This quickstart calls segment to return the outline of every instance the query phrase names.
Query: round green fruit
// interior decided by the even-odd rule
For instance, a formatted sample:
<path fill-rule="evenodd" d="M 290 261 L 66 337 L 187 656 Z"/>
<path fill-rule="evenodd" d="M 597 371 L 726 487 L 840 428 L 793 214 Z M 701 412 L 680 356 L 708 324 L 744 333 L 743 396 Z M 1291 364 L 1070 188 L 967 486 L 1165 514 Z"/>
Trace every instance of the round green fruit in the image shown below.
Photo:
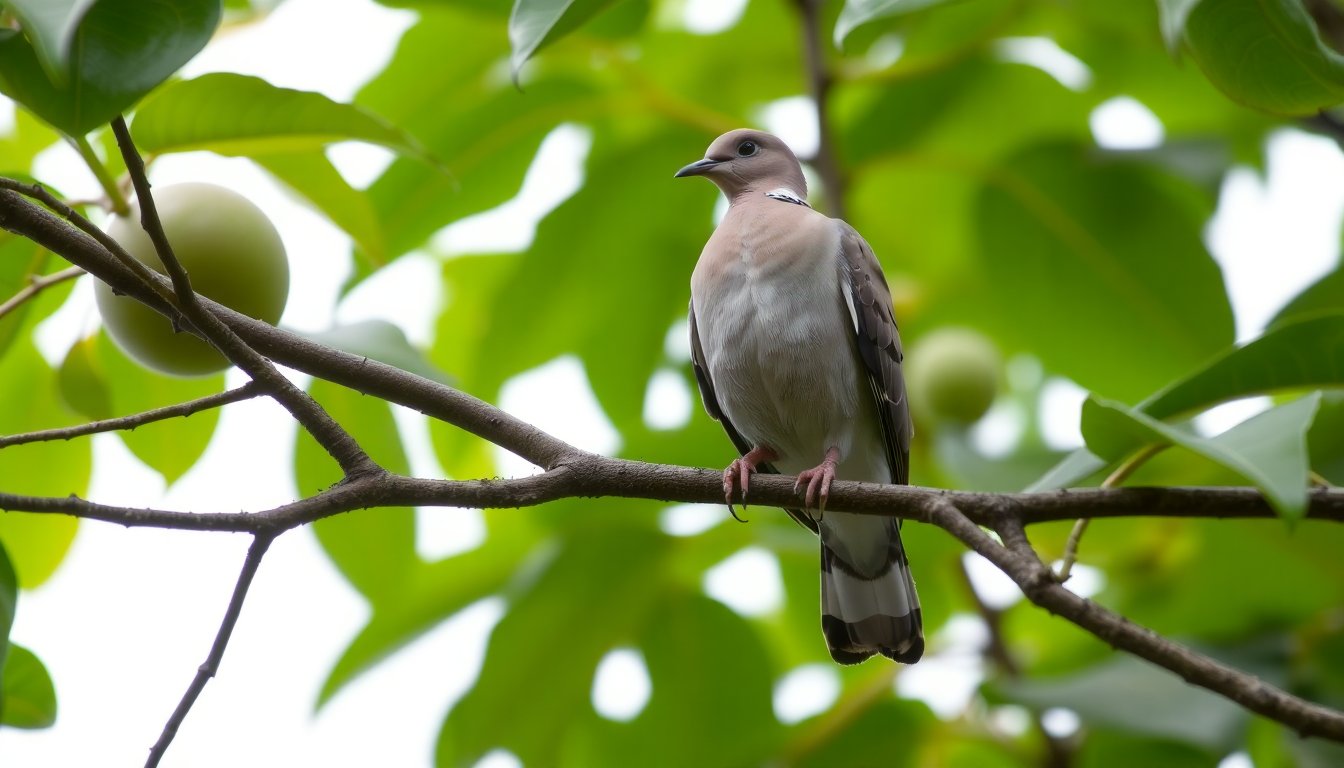
<path fill-rule="evenodd" d="M 288 297 L 289 269 L 283 242 L 272 223 L 256 205 L 234 191 L 206 183 L 183 183 L 156 190 L 154 198 L 169 244 L 186 271 L 196 292 L 248 316 L 274 324 L 282 314 Z M 189 332 L 175 332 L 170 320 L 132 298 L 115 294 L 107 284 L 98 282 L 95 290 L 97 303 L 108 333 L 121 349 L 145 367 L 176 376 L 201 376 L 225 369 L 230 364 L 218 351 Z M 136 258 L 162 274 L 165 270 L 151 241 L 140 225 L 138 206 L 133 206 L 129 216 L 112 218 L 106 232 Z"/>
<path fill-rule="evenodd" d="M 935 421 L 963 425 L 978 421 L 992 405 L 999 389 L 1001 362 L 1000 355 L 992 342 L 977 331 L 964 328 L 942 328 L 922 337 L 906 357 L 905 365 L 912 406 Z"/>

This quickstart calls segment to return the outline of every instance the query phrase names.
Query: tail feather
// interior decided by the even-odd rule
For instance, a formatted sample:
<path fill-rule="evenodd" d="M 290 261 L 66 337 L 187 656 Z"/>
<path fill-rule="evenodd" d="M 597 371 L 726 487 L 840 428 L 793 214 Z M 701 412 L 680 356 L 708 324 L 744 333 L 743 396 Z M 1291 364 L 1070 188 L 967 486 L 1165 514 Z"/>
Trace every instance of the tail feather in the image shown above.
<path fill-rule="evenodd" d="M 917 596 L 896 523 L 890 520 L 883 530 L 887 537 L 886 558 L 874 567 L 860 569 L 836 552 L 850 552 L 843 542 L 830 540 L 843 533 L 823 524 L 821 560 L 822 630 L 833 659 L 840 664 L 856 664 L 878 653 L 897 661 L 913 665 L 922 655 L 924 647 L 921 613 Z"/>

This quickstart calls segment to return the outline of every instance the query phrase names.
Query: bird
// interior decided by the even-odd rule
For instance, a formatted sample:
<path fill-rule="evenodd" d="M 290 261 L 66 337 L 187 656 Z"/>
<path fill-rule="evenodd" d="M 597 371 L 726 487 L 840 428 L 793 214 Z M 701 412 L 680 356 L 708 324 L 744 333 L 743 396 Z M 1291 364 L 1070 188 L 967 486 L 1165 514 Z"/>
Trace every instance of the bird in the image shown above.
<path fill-rule="evenodd" d="M 675 178 L 701 176 L 716 184 L 730 204 L 702 251 L 691 277 L 689 328 L 692 366 L 705 409 L 723 427 L 740 456 L 723 471 L 723 491 L 731 512 L 736 489 L 744 505 L 753 472 L 795 474 L 804 508 L 785 511 L 820 538 L 822 633 L 834 662 L 853 665 L 878 654 L 909 665 L 919 660 L 924 649 L 921 610 L 896 518 L 824 511 L 834 478 L 907 485 L 912 426 L 902 371 L 903 352 L 886 279 L 872 248 L 850 224 L 812 209 L 807 201 L 807 184 L 798 158 L 783 140 L 763 131 L 738 128 L 713 140 L 703 158 L 676 171 Z"/>

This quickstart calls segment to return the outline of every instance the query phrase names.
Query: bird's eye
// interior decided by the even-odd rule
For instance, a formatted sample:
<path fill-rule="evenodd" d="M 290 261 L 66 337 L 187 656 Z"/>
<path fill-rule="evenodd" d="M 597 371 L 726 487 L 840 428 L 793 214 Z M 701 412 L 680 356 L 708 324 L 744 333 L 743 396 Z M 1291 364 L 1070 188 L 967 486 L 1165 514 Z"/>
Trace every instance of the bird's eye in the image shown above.
<path fill-rule="evenodd" d="M 738 156 L 743 157 L 749 157 L 757 154 L 759 147 L 754 141 L 747 140 L 749 141 L 744 141 L 738 145 L 737 152 Z"/>

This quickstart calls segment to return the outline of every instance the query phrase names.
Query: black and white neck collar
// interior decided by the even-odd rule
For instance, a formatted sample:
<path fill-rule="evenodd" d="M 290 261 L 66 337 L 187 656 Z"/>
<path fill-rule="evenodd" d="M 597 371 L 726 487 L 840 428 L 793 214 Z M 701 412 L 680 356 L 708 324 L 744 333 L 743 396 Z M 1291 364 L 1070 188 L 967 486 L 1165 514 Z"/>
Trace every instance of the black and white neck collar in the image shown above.
<path fill-rule="evenodd" d="M 792 189 L 785 187 L 780 187 L 765 193 L 766 197 L 777 200 L 806 207 L 810 207 L 806 201 Z"/>

